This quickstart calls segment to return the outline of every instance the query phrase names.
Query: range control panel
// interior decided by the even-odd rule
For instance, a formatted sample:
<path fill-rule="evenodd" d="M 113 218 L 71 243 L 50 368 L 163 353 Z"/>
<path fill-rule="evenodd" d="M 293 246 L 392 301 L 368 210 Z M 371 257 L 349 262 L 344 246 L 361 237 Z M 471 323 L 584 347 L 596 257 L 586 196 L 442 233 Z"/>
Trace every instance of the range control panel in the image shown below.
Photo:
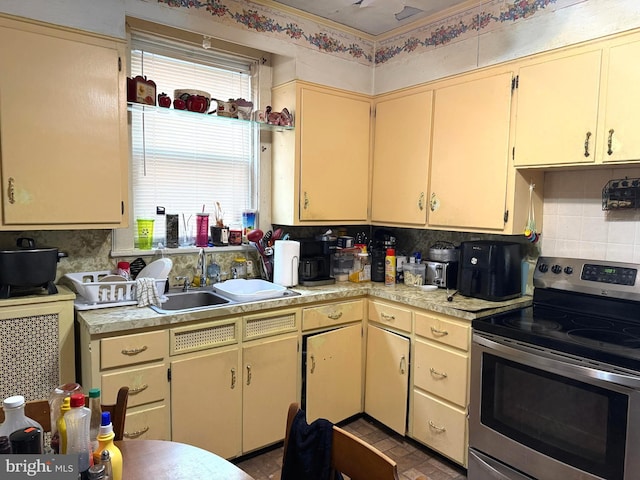
<path fill-rule="evenodd" d="M 640 300 L 640 279 L 638 275 L 640 268 L 638 264 L 559 257 L 547 257 L 541 256 L 538 260 L 534 274 L 534 287 L 539 288 L 549 288 L 635 300 Z"/>

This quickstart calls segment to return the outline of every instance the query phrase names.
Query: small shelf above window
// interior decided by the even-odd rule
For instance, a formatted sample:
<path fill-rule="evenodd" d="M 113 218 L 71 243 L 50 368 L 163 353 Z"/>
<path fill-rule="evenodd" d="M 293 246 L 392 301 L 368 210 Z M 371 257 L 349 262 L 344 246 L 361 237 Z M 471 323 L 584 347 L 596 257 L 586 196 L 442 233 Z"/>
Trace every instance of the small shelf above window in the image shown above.
<path fill-rule="evenodd" d="M 602 193 L 602 208 L 606 211 L 611 210 L 634 209 L 640 208 L 640 178 L 626 178 L 611 180 L 604 186 Z"/>
<path fill-rule="evenodd" d="M 285 126 L 268 124 L 263 122 L 259 122 L 219 116 L 215 114 L 201 113 L 193 112 L 185 110 L 177 110 L 173 108 L 168 108 L 142 104 L 136 103 L 128 102 L 128 111 L 144 114 L 163 115 L 181 116 L 192 119 L 198 117 L 206 121 L 215 123 L 222 122 L 240 122 L 244 124 L 248 124 L 253 125 L 264 131 L 277 131 L 294 130 L 294 126 Z"/>

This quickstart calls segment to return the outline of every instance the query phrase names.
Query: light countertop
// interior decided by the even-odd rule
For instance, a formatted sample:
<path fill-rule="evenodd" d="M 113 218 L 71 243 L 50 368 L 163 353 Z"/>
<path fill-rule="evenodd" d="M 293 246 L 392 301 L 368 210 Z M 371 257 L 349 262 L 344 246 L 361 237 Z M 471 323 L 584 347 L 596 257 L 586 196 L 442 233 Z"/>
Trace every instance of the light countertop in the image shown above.
<path fill-rule="evenodd" d="M 388 287 L 383 284 L 371 282 L 357 283 L 339 282 L 333 285 L 310 287 L 297 286 L 291 288 L 301 295 L 240 304 L 225 305 L 203 310 L 171 314 L 160 314 L 148 307 L 128 306 L 76 311 L 77 318 L 88 330 L 91 335 L 109 334 L 143 328 L 174 325 L 186 322 L 222 318 L 274 309 L 299 307 L 311 304 L 368 296 L 373 299 L 381 299 L 400 303 L 410 307 L 428 310 L 460 318 L 469 320 L 531 305 L 533 297 L 525 296 L 501 302 L 492 302 L 463 296 L 459 294 L 455 295 L 452 302 L 447 301 L 446 290 L 425 291 L 415 287 L 397 285 Z"/>

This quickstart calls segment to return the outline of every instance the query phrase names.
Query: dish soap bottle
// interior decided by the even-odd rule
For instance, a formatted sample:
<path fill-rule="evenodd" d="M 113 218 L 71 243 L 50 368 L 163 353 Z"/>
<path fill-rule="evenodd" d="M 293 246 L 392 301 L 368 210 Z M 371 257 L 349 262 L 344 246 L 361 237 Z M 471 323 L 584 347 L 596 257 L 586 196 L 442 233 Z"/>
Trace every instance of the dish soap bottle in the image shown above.
<path fill-rule="evenodd" d="M 93 459 L 96 464 L 101 463 L 102 455 L 102 451 L 108 451 L 111 465 L 111 471 L 112 473 L 111 480 L 122 480 L 122 455 L 119 449 L 113 442 L 115 436 L 109 412 L 102 412 L 102 422 L 101 420 L 100 432 L 97 438 L 98 442 L 98 447 L 93 453 Z"/>

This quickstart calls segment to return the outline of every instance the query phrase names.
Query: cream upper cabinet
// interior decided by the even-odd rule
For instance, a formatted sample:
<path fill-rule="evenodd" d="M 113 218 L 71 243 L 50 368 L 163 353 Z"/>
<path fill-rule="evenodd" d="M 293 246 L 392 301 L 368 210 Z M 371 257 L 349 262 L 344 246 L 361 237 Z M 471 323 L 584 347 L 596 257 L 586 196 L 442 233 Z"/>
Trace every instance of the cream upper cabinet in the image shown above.
<path fill-rule="evenodd" d="M 357 224 L 368 221 L 370 131 L 371 97 L 303 82 L 291 82 L 273 89 L 272 102 L 274 109 L 278 111 L 285 107 L 294 113 L 295 129 L 273 133 L 272 202 L 272 221 L 277 224 L 294 225 L 300 224 L 319 225 L 340 222 L 344 224 Z"/>
<path fill-rule="evenodd" d="M 603 162 L 629 161 L 640 161 L 640 135 L 638 135 L 638 123 L 640 119 L 640 92 L 637 87 L 640 83 L 640 66 L 636 60 L 640 57 L 640 41 L 612 46 L 608 56 L 608 64 L 605 68 L 606 74 L 604 82 L 606 86 L 605 90 L 603 118 L 603 141 L 598 142 Z"/>
<path fill-rule="evenodd" d="M 125 42 L 93 35 L 0 17 L 0 111 L 0 138 L 2 178 L 2 212 L 0 230 L 28 229 L 109 228 L 123 226 L 127 222 L 125 205 L 128 193 L 128 153 L 124 59 Z"/>
<path fill-rule="evenodd" d="M 534 64 L 524 66 L 518 71 L 517 105 L 514 164 L 518 167 L 544 165 L 585 164 L 595 163 L 597 143 L 601 141 L 596 135 L 602 51 L 600 47 L 550 60 L 542 60 Z"/>
<path fill-rule="evenodd" d="M 383 97 L 376 101 L 371 202 L 371 221 L 380 223 L 425 226 L 427 216 L 427 197 L 433 91 L 421 89 L 415 92 L 406 92 Z"/>
<path fill-rule="evenodd" d="M 510 125 L 512 72 L 498 74 L 435 89 L 432 151 L 430 173 L 430 183 L 428 225 L 433 228 L 494 230 L 501 231 L 505 228 L 509 151 L 509 131 Z"/>

